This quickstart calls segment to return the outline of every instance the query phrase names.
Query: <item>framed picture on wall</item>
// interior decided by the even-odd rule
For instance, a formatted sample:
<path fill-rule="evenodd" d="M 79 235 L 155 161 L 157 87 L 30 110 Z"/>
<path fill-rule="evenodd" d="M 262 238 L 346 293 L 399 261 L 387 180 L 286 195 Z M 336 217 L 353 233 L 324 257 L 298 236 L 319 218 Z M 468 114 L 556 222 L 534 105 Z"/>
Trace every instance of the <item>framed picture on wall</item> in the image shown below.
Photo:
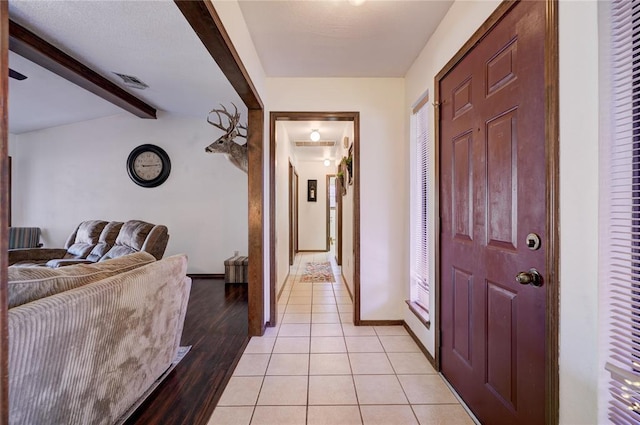
<path fill-rule="evenodd" d="M 308 202 L 317 202 L 317 180 L 308 180 L 308 196 L 307 198 Z"/>

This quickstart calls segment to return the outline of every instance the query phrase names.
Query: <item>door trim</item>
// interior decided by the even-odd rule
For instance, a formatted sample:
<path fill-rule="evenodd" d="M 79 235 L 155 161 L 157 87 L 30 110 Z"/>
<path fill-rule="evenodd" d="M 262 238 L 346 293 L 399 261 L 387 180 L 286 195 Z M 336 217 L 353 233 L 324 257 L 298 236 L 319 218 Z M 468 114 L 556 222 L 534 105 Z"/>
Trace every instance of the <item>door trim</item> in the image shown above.
<path fill-rule="evenodd" d="M 359 123 L 360 117 L 359 112 L 275 112 L 271 111 L 270 117 L 269 170 L 269 225 L 270 229 L 269 244 L 271 251 L 269 267 L 270 273 L 270 326 L 275 326 L 278 315 L 275 299 L 276 285 L 276 259 L 274 254 L 276 245 L 275 224 L 276 205 L 275 198 L 275 149 L 276 145 L 275 134 L 276 121 L 352 121 L 354 134 L 353 148 L 354 156 L 354 175 L 353 179 L 354 201 L 353 239 L 354 251 L 354 311 L 353 315 L 354 325 L 360 325 L 360 168 L 359 164 L 360 152 L 360 127 Z"/>
<path fill-rule="evenodd" d="M 546 170 L 546 199 L 548 207 L 546 213 L 546 237 L 548 244 L 546 255 L 547 282 L 546 307 L 546 341 L 547 345 L 545 367 L 546 396 L 545 405 L 545 423 L 555 425 L 559 423 L 559 262 L 559 165 L 559 96 L 558 91 L 559 81 L 558 58 L 558 6 L 556 0 L 546 0 L 545 41 L 545 149 L 547 153 Z M 440 108 L 441 97 L 439 83 L 487 34 L 519 1 L 504 0 L 436 76 L 434 80 L 435 98 L 435 166 L 435 174 L 439 182 L 441 173 L 439 148 L 440 134 Z M 435 362 L 437 371 L 441 369 L 440 359 L 441 341 L 440 315 L 442 310 L 440 294 L 441 283 L 440 250 L 441 245 L 440 230 L 440 220 L 436 220 L 436 235 L 435 270 L 436 276 L 435 299 L 438 310 L 435 319 Z M 440 185 L 436 181 L 435 201 L 435 210 L 439 215 L 440 207 Z"/>
<path fill-rule="evenodd" d="M 547 349 L 546 392 L 547 396 L 545 416 L 546 423 L 554 425 L 559 423 L 559 298 L 560 285 L 559 264 L 560 248 L 559 219 L 560 203 L 559 174 L 559 73 L 558 2 L 550 0 L 546 0 L 545 66 L 545 106 L 546 114 L 545 133 L 547 156 L 547 165 L 546 169 L 547 179 L 546 195 L 548 204 L 546 237 L 548 242 L 546 265 L 548 282 L 555 283 L 547 292 L 546 306 L 547 310 L 546 315 L 547 324 L 546 335 Z"/>
<path fill-rule="evenodd" d="M 335 174 L 326 174 L 326 251 L 330 253 L 330 239 L 331 235 L 330 228 L 330 178 L 335 176 Z"/>

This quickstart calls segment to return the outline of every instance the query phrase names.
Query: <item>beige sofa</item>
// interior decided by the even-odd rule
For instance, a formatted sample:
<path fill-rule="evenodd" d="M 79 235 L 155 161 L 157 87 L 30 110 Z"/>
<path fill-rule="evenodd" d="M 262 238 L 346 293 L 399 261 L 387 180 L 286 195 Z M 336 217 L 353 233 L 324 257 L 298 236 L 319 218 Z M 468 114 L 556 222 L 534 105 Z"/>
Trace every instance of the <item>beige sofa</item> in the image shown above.
<path fill-rule="evenodd" d="M 141 252 L 98 263 L 74 265 L 57 269 L 38 267 L 9 267 L 9 399 L 11 424 L 117 424 L 171 365 L 179 346 L 191 284 L 190 278 L 186 277 L 187 258 L 182 254 L 157 261 L 149 253 Z"/>

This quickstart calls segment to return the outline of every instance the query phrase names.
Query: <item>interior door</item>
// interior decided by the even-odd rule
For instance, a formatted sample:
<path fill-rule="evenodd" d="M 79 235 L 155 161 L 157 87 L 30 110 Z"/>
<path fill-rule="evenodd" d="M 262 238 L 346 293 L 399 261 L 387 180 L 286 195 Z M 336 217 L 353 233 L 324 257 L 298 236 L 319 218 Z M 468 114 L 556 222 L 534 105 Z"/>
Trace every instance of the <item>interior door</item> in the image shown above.
<path fill-rule="evenodd" d="M 444 375 L 456 389 L 482 423 L 494 425 L 541 424 L 545 423 L 545 329 L 546 323 L 545 240 L 539 246 L 535 235 L 546 235 L 546 187 L 544 51 L 545 31 L 545 2 L 522 1 L 516 4 L 439 82 L 440 104 L 440 156 L 441 274 L 441 367 Z"/>

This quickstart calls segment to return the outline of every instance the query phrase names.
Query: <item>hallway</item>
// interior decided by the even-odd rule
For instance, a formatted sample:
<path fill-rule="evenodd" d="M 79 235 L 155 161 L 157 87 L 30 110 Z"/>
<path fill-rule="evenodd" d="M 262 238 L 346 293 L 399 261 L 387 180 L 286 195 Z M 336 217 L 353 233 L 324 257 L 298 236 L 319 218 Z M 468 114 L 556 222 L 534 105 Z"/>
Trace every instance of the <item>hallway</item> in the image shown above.
<path fill-rule="evenodd" d="M 278 326 L 267 329 L 264 336 L 251 339 L 210 420 L 208 425 L 350 425 L 354 424 L 375 425 L 433 425 L 437 424 L 472 425 L 473 421 L 402 326 L 353 326 L 353 306 L 347 288 L 342 282 L 337 266 L 328 253 L 306 253 L 298 255 L 278 305 L 280 317 Z M 331 261 L 336 283 L 309 283 L 300 281 L 307 262 Z"/>

